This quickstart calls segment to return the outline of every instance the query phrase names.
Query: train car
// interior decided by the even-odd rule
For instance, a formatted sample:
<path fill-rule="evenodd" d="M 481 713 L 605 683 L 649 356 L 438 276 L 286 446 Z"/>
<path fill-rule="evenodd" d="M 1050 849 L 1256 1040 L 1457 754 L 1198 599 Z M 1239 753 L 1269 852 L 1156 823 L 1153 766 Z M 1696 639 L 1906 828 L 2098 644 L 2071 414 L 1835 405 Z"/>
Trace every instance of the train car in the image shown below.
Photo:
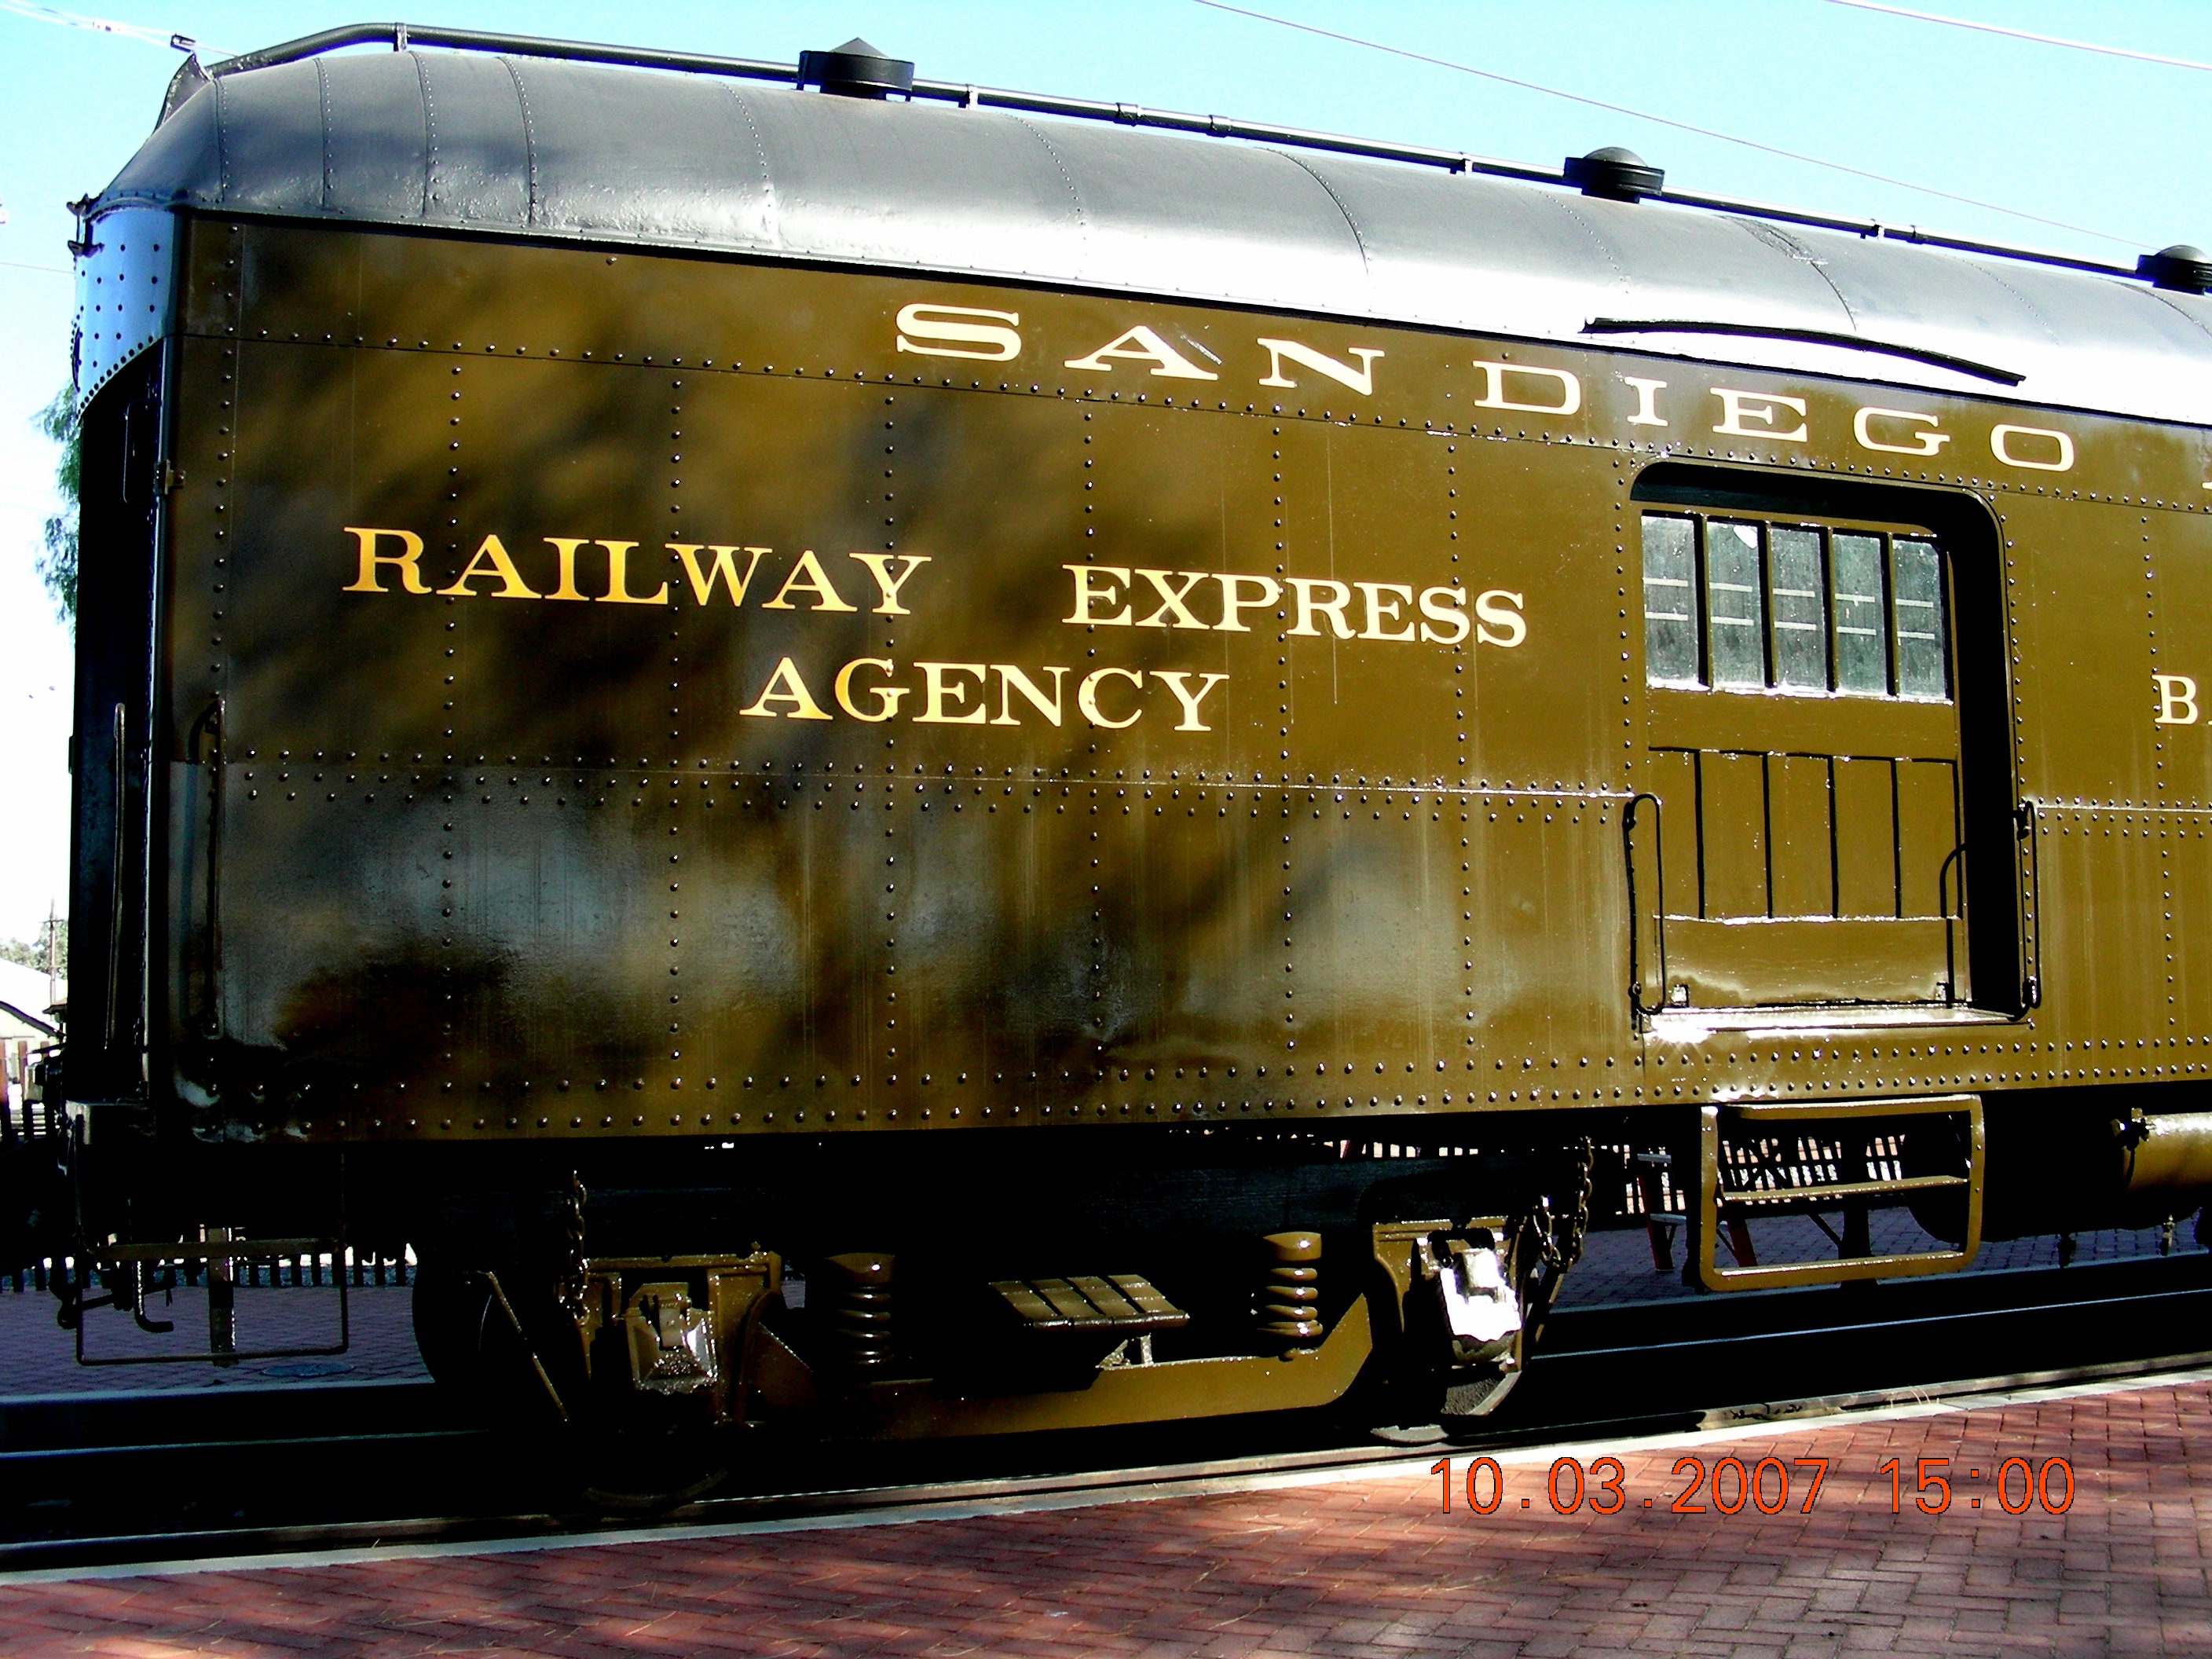
<path fill-rule="evenodd" d="M 896 1439 L 1349 1406 L 1382 1423 L 1480 1414 L 1504 1397 L 1588 1230 L 1676 1204 L 1693 1283 L 1716 1291 L 1961 1270 L 1985 1238 L 2188 1217 L 2212 1173 L 2212 264 L 2179 246 L 2126 269 L 1668 192 L 1660 170 L 1613 150 L 1548 169 L 929 82 L 860 41 L 787 67 L 390 27 L 346 31 L 179 75 L 157 129 L 81 217 L 85 470 L 66 1093 L 75 1251 L 125 1307 L 176 1264 L 352 1242 L 418 1256 L 417 1329 L 433 1370 L 512 1419 L 727 1426 Z M 1816 1215 L 1837 1248 L 1784 1261 L 1743 1247 L 1747 1223 Z"/>

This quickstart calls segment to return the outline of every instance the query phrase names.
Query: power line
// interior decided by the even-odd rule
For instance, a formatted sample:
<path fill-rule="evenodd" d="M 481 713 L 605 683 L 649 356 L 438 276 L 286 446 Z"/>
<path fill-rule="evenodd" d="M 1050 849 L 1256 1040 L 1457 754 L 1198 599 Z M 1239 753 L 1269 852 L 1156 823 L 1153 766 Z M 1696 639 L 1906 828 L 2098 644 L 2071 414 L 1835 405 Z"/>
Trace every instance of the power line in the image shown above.
<path fill-rule="evenodd" d="M 136 40 L 185 52 L 195 51 L 198 43 L 191 37 L 152 27 L 81 15 L 39 3 L 34 0 L 0 0 L 0 9 L 32 20 Z"/>
<path fill-rule="evenodd" d="M 2125 238 L 1997 204 L 1815 156 L 1404 48 L 1226 3 L 1226 0 L 1193 0 L 1200 6 L 1531 91 L 1806 164 L 2130 247 L 2146 246 L 2142 240 Z"/>
<path fill-rule="evenodd" d="M 1913 20 L 2098 54 L 2212 73 L 2212 64 L 2051 36 L 1995 24 L 1915 10 L 1869 0 L 1829 0 L 1830 3 Z"/>
<path fill-rule="evenodd" d="M 69 276 L 72 273 L 66 268 L 48 266 L 6 259 L 0 259 L 0 267 Z"/>

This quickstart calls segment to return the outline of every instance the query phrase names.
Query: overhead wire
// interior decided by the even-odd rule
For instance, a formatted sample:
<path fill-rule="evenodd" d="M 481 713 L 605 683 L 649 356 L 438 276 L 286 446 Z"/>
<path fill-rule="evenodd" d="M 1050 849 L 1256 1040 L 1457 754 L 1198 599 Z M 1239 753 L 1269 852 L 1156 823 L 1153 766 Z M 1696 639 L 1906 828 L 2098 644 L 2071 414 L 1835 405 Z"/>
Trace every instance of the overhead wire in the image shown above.
<path fill-rule="evenodd" d="M 1423 52 L 1217 0 L 1192 0 L 1202 7 L 1526 90 L 1808 165 L 2130 247 L 2147 246 L 2143 239 L 2123 237 L 2068 222 L 1656 114 Z"/>
<path fill-rule="evenodd" d="M 1193 0 L 1202 7 L 1526 90 L 1798 162 L 2126 246 L 2142 246 L 2142 239 L 2129 238 L 1914 181 L 1429 54 L 1218 0 Z M 2104 46 L 1887 4 L 1876 0 L 1827 0 L 1849 8 L 2075 50 L 2196 70 L 2212 71 L 2212 64 Z M 0 0 L 0 10 L 36 21 L 187 51 L 194 50 L 198 42 L 181 33 L 79 14 L 28 0 Z"/>
<path fill-rule="evenodd" d="M 1857 9 L 2097 54 L 2199 71 L 2212 72 L 2212 64 L 2045 34 L 1993 23 L 1917 10 L 1871 0 L 1827 0 L 1833 3 Z"/>
<path fill-rule="evenodd" d="M 79 14 L 28 0 L 0 0 L 0 10 L 42 22 L 140 41 L 187 52 L 195 50 L 198 44 L 192 37 L 158 28 Z"/>

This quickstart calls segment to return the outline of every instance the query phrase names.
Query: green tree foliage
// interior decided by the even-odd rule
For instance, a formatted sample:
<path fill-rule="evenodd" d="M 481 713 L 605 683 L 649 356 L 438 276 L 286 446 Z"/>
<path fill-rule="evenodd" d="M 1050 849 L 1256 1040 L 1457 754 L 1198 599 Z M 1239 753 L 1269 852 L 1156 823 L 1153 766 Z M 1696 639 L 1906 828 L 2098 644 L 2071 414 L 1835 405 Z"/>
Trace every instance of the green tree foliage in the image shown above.
<path fill-rule="evenodd" d="M 0 959 L 44 972 L 48 971 L 50 943 L 47 935 L 52 931 L 52 961 L 58 969 L 65 973 L 68 961 L 68 921 L 63 919 L 50 925 L 41 923 L 38 937 L 31 940 L 0 940 Z"/>
<path fill-rule="evenodd" d="M 46 519 L 43 531 L 44 550 L 34 567 L 64 618 L 74 625 L 76 608 L 79 565 L 78 532 L 82 459 L 80 408 L 74 386 L 64 386 L 33 419 L 46 436 L 63 447 L 57 470 L 57 483 L 68 506 L 64 513 Z"/>

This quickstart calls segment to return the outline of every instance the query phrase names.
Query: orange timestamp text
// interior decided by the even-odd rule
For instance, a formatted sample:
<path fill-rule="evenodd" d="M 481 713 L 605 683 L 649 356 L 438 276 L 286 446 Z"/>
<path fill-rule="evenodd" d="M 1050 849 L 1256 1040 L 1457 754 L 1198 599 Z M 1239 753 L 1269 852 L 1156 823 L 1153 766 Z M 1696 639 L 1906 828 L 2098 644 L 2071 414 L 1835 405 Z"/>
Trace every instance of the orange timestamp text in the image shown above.
<path fill-rule="evenodd" d="M 1610 1516 L 1633 1507 L 1676 1515 L 1741 1514 L 1747 1508 L 1765 1516 L 1814 1513 L 1832 1464 L 1830 1458 L 1763 1456 L 1753 1461 L 1729 1455 L 1712 1461 L 1686 1454 L 1675 1461 L 1672 1473 L 1677 1486 L 1638 1499 L 1628 1492 L 1626 1469 L 1620 1458 L 1606 1455 L 1586 1463 L 1573 1456 L 1557 1458 L 1546 1473 L 1542 1497 L 1553 1513 L 1565 1516 L 1584 1510 Z M 1989 1464 L 1990 1495 L 2006 1515 L 2021 1515 L 2038 1507 L 2049 1515 L 2065 1514 L 2075 1500 L 2076 1475 L 2069 1458 L 2055 1456 L 2037 1462 L 2016 1455 Z M 1984 1480 L 1984 1467 L 1969 1462 L 1962 1480 L 1948 1457 L 1922 1457 L 1908 1474 L 1902 1459 L 1890 1458 L 1876 1473 L 1888 1478 L 1889 1512 L 1903 1515 L 1908 1500 L 1921 1513 L 1941 1516 L 1952 1509 L 1960 1486 Z M 1462 1475 L 1449 1456 L 1437 1461 L 1428 1472 L 1440 1478 L 1441 1511 L 1451 1514 L 1457 1496 L 1467 1511 L 1488 1516 L 1506 1506 L 1508 1478 L 1497 1459 L 1481 1455 L 1468 1460 Z M 1517 1497 L 1517 1510 L 1534 1508 L 1534 1493 Z M 1967 1508 L 1984 1507 L 1982 1494 L 1969 1492 Z"/>

